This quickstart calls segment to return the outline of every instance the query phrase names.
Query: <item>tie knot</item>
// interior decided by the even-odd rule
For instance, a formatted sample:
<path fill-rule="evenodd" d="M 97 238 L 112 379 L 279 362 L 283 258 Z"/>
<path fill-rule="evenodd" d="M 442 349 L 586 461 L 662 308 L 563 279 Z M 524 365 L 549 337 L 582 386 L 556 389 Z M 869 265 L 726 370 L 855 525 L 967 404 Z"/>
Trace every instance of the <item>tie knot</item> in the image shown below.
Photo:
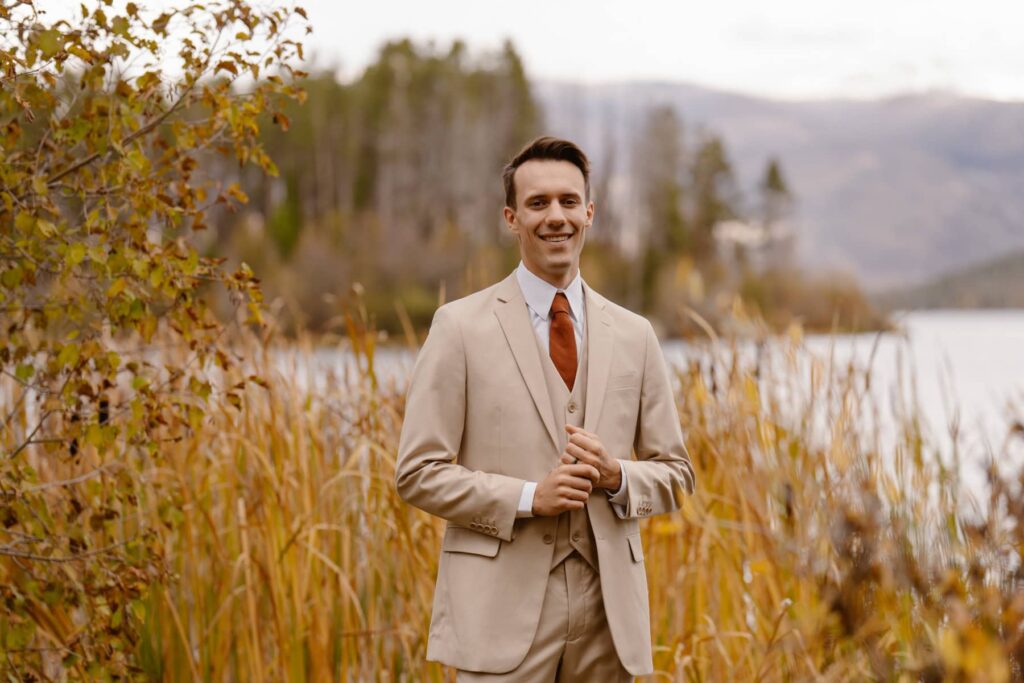
<path fill-rule="evenodd" d="M 550 311 L 552 318 L 559 313 L 563 313 L 570 314 L 570 306 L 566 295 L 562 292 L 557 292 L 553 300 Z"/>

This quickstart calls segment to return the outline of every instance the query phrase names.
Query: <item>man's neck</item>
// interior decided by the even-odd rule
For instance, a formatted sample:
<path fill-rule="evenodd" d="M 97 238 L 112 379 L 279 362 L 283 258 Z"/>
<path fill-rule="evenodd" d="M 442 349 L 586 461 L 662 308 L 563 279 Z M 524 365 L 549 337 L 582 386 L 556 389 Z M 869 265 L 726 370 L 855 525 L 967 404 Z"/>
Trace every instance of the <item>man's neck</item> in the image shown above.
<path fill-rule="evenodd" d="M 537 271 L 530 267 L 524 260 L 523 265 L 529 272 L 557 289 L 565 289 L 571 284 L 578 274 L 579 269 L 578 264 L 560 280 L 554 280 L 548 276 Z"/>

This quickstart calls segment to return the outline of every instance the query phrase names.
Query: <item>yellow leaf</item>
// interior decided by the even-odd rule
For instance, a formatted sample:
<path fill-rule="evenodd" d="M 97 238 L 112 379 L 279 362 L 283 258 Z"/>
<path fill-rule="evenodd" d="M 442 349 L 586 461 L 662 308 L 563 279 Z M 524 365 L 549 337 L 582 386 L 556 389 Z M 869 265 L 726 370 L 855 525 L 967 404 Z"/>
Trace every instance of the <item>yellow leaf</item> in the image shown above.
<path fill-rule="evenodd" d="M 86 246 L 81 243 L 74 243 L 69 247 L 65 257 L 65 262 L 68 267 L 74 267 L 84 260 L 86 253 Z"/>
<path fill-rule="evenodd" d="M 64 344 L 58 356 L 57 361 L 60 366 L 64 367 L 76 364 L 78 360 L 80 351 L 79 345 L 74 343 Z"/>
<path fill-rule="evenodd" d="M 232 198 L 241 203 L 247 203 L 249 199 L 246 193 L 242 191 L 238 183 L 231 183 L 227 189 L 227 194 Z"/>
<path fill-rule="evenodd" d="M 38 37 L 38 47 L 43 58 L 47 60 L 54 56 L 62 47 L 61 32 L 55 29 L 49 29 L 40 33 Z"/>
<path fill-rule="evenodd" d="M 79 46 L 73 45 L 66 49 L 69 53 L 77 57 L 87 64 L 93 64 L 93 55 Z"/>
<path fill-rule="evenodd" d="M 113 32 L 127 38 L 130 37 L 128 20 L 124 17 L 118 16 L 113 19 L 111 25 Z"/>
<path fill-rule="evenodd" d="M 16 215 L 14 224 L 16 229 L 23 234 L 29 234 L 36 224 L 36 218 L 30 213 L 26 211 L 22 211 Z"/>
<path fill-rule="evenodd" d="M 103 444 L 103 433 L 101 427 L 97 424 L 90 424 L 87 430 L 85 437 L 86 443 L 98 448 Z"/>

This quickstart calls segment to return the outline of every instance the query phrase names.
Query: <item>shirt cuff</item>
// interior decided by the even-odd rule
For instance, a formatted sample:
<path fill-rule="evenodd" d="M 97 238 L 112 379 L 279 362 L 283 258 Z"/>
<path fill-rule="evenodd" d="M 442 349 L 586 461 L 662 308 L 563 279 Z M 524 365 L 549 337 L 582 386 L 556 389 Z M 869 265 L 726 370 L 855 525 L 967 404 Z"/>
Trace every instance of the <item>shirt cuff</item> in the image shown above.
<path fill-rule="evenodd" d="M 612 503 L 616 503 L 622 505 L 626 505 L 628 501 L 628 496 L 627 487 L 628 482 L 625 469 L 621 461 L 620 462 L 621 481 L 619 489 L 614 492 L 607 492 Z"/>
<path fill-rule="evenodd" d="M 533 517 L 532 509 L 535 491 L 537 486 L 537 482 L 526 481 L 523 486 L 517 510 L 516 517 L 520 518 Z"/>
<path fill-rule="evenodd" d="M 616 515 L 619 519 L 627 519 L 628 497 L 628 480 L 626 474 L 626 469 L 621 459 L 620 461 L 621 483 L 619 489 L 613 493 L 606 490 L 613 510 Z"/>

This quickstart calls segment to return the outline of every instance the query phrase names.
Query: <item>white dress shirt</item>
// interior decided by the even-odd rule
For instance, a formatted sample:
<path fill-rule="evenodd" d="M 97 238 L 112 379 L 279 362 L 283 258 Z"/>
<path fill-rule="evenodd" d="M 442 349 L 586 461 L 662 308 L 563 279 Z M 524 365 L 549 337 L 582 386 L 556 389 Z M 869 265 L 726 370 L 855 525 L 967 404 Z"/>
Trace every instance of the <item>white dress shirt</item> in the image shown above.
<path fill-rule="evenodd" d="M 526 303 L 533 328 L 541 344 L 541 348 L 549 349 L 550 313 L 551 305 L 557 292 L 564 292 L 568 300 L 576 339 L 577 363 L 580 358 L 586 327 L 584 299 L 582 280 L 579 273 L 565 289 L 556 288 L 527 269 L 521 260 L 515 274 Z M 537 482 L 524 482 L 517 511 L 517 517 L 532 517 L 532 508 Z M 627 501 L 627 480 L 624 467 L 620 463 L 621 479 L 620 488 L 613 493 L 606 491 L 612 503 L 620 506 L 620 517 L 624 514 Z"/>

